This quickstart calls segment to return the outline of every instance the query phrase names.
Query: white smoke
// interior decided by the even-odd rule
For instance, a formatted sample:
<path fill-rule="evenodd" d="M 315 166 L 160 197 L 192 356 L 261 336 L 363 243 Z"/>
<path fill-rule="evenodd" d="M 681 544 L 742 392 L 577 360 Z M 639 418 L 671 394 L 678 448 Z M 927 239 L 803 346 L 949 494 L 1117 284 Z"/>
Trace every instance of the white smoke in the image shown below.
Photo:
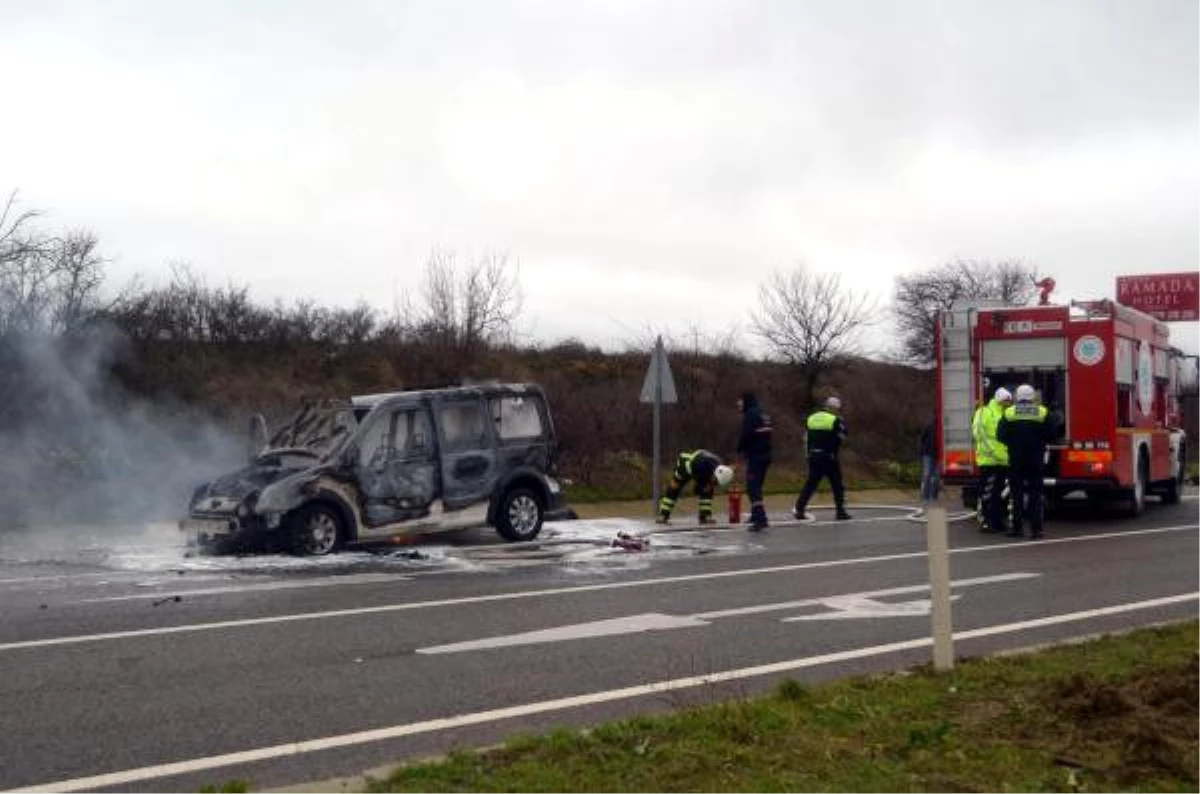
<path fill-rule="evenodd" d="M 135 397 L 120 388 L 111 372 L 126 351 L 125 341 L 113 328 L 98 326 L 72 338 L 43 335 L 10 336 L 3 340 L 3 371 L 0 386 L 0 532 L 60 524 L 127 525 L 178 517 L 186 511 L 188 497 L 195 486 L 243 462 L 247 444 L 236 432 L 205 417 L 200 410 L 171 401 L 152 402 Z"/>

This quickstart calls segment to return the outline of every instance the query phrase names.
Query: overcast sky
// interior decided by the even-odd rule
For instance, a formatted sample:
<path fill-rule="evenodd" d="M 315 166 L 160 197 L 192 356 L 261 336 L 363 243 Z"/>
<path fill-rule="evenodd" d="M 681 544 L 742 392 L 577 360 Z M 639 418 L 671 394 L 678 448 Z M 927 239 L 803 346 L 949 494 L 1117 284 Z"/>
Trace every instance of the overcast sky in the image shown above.
<path fill-rule="evenodd" d="M 55 2 L 0 0 L 0 73 L 5 75 L 0 130 L 0 194 L 18 188 L 23 205 L 49 210 L 49 225 L 90 228 L 99 236 L 114 282 L 141 273 L 150 284 L 167 279 L 171 261 L 187 261 L 212 284 L 245 284 L 259 300 L 307 298 L 346 307 L 362 299 L 383 310 L 420 285 L 425 260 L 435 246 L 468 258 L 499 250 L 520 264 L 526 339 L 545 343 L 569 337 L 612 348 L 653 331 L 744 332 L 759 286 L 777 269 L 840 272 L 845 286 L 888 298 L 895 278 L 955 259 L 1021 259 L 1058 280 L 1057 299 L 1112 297 L 1118 274 L 1195 271 L 1200 261 L 1200 23 L 1197 0 L 783 0 L 776 2 L 619 0 L 522 2 L 425 0 Z M 1197 324 L 1172 329 L 1195 353 Z"/>

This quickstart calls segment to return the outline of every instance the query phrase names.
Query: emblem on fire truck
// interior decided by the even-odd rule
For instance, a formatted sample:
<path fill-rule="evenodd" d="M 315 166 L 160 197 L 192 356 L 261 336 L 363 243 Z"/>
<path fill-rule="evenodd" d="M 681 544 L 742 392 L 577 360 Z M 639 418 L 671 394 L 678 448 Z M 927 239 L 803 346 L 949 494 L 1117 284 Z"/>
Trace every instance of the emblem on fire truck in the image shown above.
<path fill-rule="evenodd" d="M 1139 343 L 1138 352 L 1137 395 L 1141 412 L 1145 415 L 1149 415 L 1153 407 L 1153 376 L 1151 350 L 1149 345 L 1144 340 Z"/>
<path fill-rule="evenodd" d="M 1105 346 L 1103 340 L 1093 335 L 1087 335 L 1079 338 L 1075 343 L 1073 349 L 1073 354 L 1077 362 L 1086 366 L 1093 366 L 1103 360 L 1105 353 Z"/>

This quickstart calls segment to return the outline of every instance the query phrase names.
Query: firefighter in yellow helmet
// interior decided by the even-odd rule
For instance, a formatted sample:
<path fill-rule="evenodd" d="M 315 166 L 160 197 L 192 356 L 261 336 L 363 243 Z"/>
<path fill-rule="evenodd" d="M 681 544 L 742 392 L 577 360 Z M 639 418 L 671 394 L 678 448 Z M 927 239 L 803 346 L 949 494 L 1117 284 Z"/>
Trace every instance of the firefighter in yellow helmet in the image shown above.
<path fill-rule="evenodd" d="M 1028 384 L 1021 384 L 1016 390 L 1016 403 L 1005 409 L 997 430 L 997 437 L 1006 445 L 1009 456 L 1009 479 L 1011 494 L 1011 520 L 1008 536 L 1022 537 L 1026 518 L 1029 523 L 1032 539 L 1042 538 L 1043 528 L 1044 456 L 1046 445 L 1055 435 L 1056 429 L 1047 408 L 1038 401 L 1034 388 Z"/>

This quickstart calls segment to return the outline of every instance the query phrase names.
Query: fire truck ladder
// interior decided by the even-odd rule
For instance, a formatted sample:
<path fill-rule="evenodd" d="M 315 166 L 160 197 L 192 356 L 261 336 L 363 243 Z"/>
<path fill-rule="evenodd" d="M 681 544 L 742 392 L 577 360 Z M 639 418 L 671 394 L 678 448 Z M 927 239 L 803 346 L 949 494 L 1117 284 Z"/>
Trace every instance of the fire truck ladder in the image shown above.
<path fill-rule="evenodd" d="M 975 393 L 970 354 L 970 335 L 976 307 L 955 307 L 941 314 L 941 362 L 943 424 L 942 428 L 945 451 L 954 450 L 972 450 L 971 424 L 975 403 Z"/>

